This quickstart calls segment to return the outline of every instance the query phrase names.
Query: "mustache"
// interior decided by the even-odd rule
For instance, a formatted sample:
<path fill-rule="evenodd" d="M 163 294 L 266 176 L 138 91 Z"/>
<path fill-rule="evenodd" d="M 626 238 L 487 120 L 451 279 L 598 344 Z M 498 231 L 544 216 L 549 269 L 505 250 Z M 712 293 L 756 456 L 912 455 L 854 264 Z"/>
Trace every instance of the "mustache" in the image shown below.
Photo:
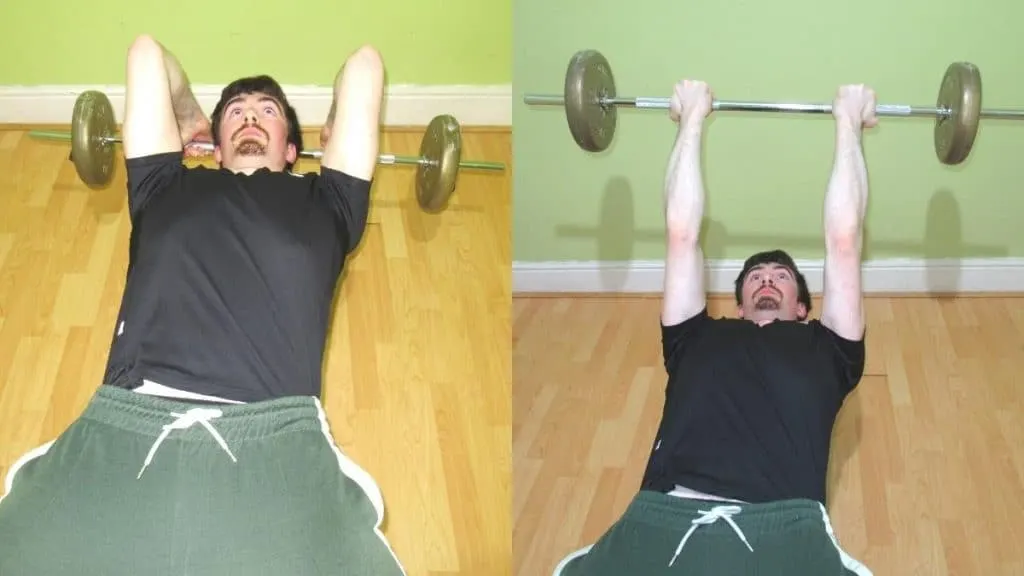
<path fill-rule="evenodd" d="M 253 129 L 258 131 L 262 134 L 264 138 L 270 139 L 266 131 L 260 127 L 256 125 L 246 125 L 239 128 L 232 136 L 232 140 L 234 140 L 243 132 L 247 130 Z"/>
<path fill-rule="evenodd" d="M 780 291 L 772 286 L 763 286 L 753 293 L 754 309 L 763 311 L 768 310 L 778 310 L 781 305 L 782 295 Z"/>

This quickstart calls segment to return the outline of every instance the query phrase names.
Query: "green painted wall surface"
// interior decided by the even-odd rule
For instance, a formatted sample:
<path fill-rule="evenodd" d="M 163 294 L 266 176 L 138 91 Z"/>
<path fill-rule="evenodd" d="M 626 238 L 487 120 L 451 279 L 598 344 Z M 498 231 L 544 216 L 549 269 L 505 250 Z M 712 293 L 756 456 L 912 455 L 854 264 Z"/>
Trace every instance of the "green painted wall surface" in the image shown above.
<path fill-rule="evenodd" d="M 831 101 L 839 84 L 864 82 L 876 89 L 880 102 L 934 105 L 941 76 L 951 61 L 968 60 L 981 68 L 986 107 L 1024 105 L 1024 76 L 1020 72 L 1022 4 L 996 1 L 927 0 L 840 2 L 804 0 L 694 2 L 673 0 L 560 0 L 514 0 L 514 259 L 520 261 L 661 259 L 664 255 L 662 196 L 664 172 L 676 129 L 665 112 L 619 109 L 619 127 L 612 148 L 600 154 L 585 153 L 571 140 L 562 109 L 524 106 L 523 93 L 561 93 L 567 60 L 579 49 L 600 49 L 612 64 L 620 96 L 669 96 L 675 82 L 684 76 L 706 80 L 721 99 Z M 920 258 L 1024 256 L 1024 123 L 993 120 L 981 127 L 971 158 L 957 168 L 940 165 L 933 151 L 933 121 L 926 119 L 884 119 L 864 139 L 872 189 L 867 225 L 867 258 Z M 780 246 L 803 258 L 821 258 L 822 203 L 833 160 L 834 124 L 831 116 L 758 115 L 714 114 L 706 130 L 704 174 L 707 191 L 705 251 L 710 258 L 743 258 L 758 249 Z"/>
<path fill-rule="evenodd" d="M 133 37 L 143 32 L 153 35 L 175 53 L 195 84 L 221 84 L 243 75 L 267 72 L 286 84 L 329 84 L 348 53 L 364 43 L 373 43 L 384 54 L 390 84 L 449 85 L 482 85 L 511 83 L 511 0 L 467 0 L 382 2 L 366 1 L 304 0 L 288 7 L 288 2 L 260 0 L 195 1 L 109 0 L 91 3 L 62 0 L 6 0 L 0 7 L 0 85 L 75 84 L 122 84 L 124 80 L 124 54 Z"/>

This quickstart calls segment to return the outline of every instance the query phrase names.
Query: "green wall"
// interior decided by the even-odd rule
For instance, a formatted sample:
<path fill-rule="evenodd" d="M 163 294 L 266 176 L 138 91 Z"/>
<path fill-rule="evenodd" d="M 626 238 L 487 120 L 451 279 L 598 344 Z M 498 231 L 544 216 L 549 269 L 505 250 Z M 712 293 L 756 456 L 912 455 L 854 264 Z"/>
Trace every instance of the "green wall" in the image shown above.
<path fill-rule="evenodd" d="M 177 55 L 194 83 L 219 84 L 250 73 L 269 73 L 285 84 L 329 84 L 348 53 L 367 42 L 380 48 L 388 69 L 388 83 L 430 85 L 483 85 L 511 83 L 511 0 L 467 0 L 383 2 L 364 1 L 302 0 L 288 10 L 286 2 L 261 0 L 191 1 L 103 0 L 91 3 L 62 0 L 6 0 L 0 8 L 0 37 L 4 49 L 0 55 L 0 85 L 73 84 L 123 84 L 125 52 L 132 39 L 141 32 L 154 35 Z"/>
<path fill-rule="evenodd" d="M 596 155 L 582 151 L 571 140 L 562 108 L 528 107 L 521 102 L 523 93 L 561 93 L 567 60 L 579 49 L 599 49 L 611 61 L 620 96 L 670 96 L 674 82 L 683 77 L 705 79 L 721 99 L 831 101 L 839 84 L 865 82 L 876 89 L 881 103 L 934 104 L 942 74 L 951 61 L 967 59 L 980 67 L 984 83 L 984 104 L 989 107 L 1024 106 L 1024 76 L 1020 71 L 1022 3 L 989 1 L 927 0 L 836 2 L 801 0 L 696 2 L 675 0 L 589 1 L 514 0 L 514 260 L 523 261 L 663 259 L 662 181 L 676 127 L 662 111 L 619 110 L 619 127 L 612 148 Z M 928 119 L 886 119 L 865 138 L 872 194 L 868 220 L 868 258 L 1023 257 L 1024 126 L 1011 121 L 990 122 L 982 126 L 971 157 L 957 168 L 940 165 L 933 151 L 933 122 Z M 832 161 L 834 126 L 831 116 L 777 116 L 715 113 L 706 131 L 704 176 L 708 192 L 704 247 L 709 258 L 741 258 L 768 246 L 782 246 L 801 258 L 821 258 L 821 210 Z"/>

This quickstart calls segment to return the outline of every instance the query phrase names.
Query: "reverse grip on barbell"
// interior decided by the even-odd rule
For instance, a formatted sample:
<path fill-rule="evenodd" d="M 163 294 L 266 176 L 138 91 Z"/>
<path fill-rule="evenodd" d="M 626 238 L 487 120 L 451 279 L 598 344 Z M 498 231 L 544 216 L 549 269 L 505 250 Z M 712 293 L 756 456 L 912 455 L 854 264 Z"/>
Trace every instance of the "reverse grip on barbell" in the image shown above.
<path fill-rule="evenodd" d="M 670 107 L 670 98 L 631 98 L 618 96 L 610 64 L 602 54 L 595 50 L 582 50 L 572 56 L 566 73 L 563 96 L 527 94 L 523 101 L 530 105 L 564 105 L 570 131 L 577 144 L 585 150 L 593 152 L 603 151 L 610 145 L 617 126 L 617 107 L 664 110 Z M 954 62 L 948 66 L 940 84 L 936 106 L 891 105 L 885 104 L 876 106 L 876 114 L 881 117 L 935 117 L 934 148 L 939 161 L 948 165 L 960 164 L 969 156 L 982 118 L 1005 119 L 1024 119 L 1024 110 L 981 109 L 982 85 L 979 68 L 968 62 Z M 832 104 L 757 102 L 715 100 L 712 105 L 714 111 L 757 112 L 812 114 L 832 114 Z"/>
<path fill-rule="evenodd" d="M 382 165 L 417 165 L 416 196 L 422 210 L 434 212 L 443 209 L 454 190 L 459 169 L 468 169 L 502 171 L 506 167 L 501 163 L 461 160 L 462 141 L 460 125 L 452 115 L 440 115 L 433 118 L 427 127 L 421 143 L 418 156 L 380 155 L 378 161 Z M 108 97 L 100 91 L 84 91 L 76 100 L 72 116 L 72 132 L 33 131 L 28 134 L 34 138 L 71 141 L 71 159 L 78 175 L 89 188 L 100 188 L 108 186 L 113 176 L 114 159 L 113 146 L 123 140 L 116 133 L 116 123 L 112 105 Z M 322 158 L 322 150 L 303 150 L 299 156 L 316 159 Z M 190 145 L 212 153 L 214 146 L 209 143 L 191 143 Z"/>

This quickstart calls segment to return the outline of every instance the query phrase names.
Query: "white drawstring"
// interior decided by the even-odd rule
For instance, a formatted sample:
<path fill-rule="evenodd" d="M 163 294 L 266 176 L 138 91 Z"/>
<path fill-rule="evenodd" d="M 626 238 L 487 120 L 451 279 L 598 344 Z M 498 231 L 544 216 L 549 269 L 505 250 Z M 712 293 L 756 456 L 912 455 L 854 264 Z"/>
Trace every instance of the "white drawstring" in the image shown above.
<path fill-rule="evenodd" d="M 136 479 L 140 479 L 144 471 L 151 462 L 159 446 L 172 430 L 186 430 L 196 423 L 203 425 L 231 458 L 233 462 L 238 462 L 224 440 L 208 421 L 223 415 L 219 409 L 207 408 L 193 408 L 183 414 L 177 413 L 171 413 L 177 420 L 162 427 L 162 431 L 152 446 Z"/>
<path fill-rule="evenodd" d="M 732 516 L 739 513 L 742 509 L 738 506 L 724 505 L 714 507 L 710 511 L 702 510 L 698 511 L 704 515 L 691 521 L 691 526 L 680 542 L 668 566 L 672 566 L 674 562 L 681 552 L 686 542 L 699 525 L 709 525 L 714 523 L 720 518 L 726 520 L 740 538 L 753 553 L 753 550 L 743 533 L 733 520 Z"/>

